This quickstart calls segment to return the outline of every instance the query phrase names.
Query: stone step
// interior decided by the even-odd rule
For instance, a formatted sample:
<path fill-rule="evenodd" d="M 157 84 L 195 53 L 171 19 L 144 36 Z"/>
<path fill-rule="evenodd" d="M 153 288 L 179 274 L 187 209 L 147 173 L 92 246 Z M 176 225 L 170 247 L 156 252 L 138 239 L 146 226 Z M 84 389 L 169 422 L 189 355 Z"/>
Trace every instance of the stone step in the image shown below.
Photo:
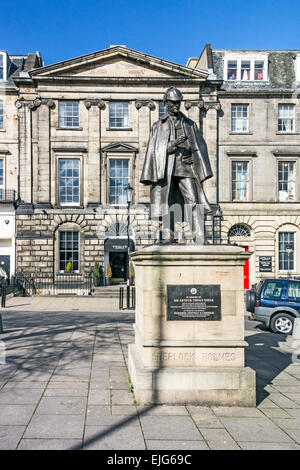
<path fill-rule="evenodd" d="M 114 286 L 104 286 L 94 287 L 93 297 L 112 298 L 118 298 L 119 296 L 120 289 L 120 285 L 116 285 Z"/>

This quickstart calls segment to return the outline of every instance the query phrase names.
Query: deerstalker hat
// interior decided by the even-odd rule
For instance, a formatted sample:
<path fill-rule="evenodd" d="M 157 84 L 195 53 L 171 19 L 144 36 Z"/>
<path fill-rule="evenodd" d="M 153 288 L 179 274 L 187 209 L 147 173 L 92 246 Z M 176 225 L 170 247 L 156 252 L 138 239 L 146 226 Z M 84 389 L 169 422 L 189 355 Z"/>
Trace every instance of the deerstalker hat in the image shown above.
<path fill-rule="evenodd" d="M 166 90 L 166 91 L 163 98 L 163 102 L 170 101 L 181 101 L 183 98 L 182 93 L 178 89 L 174 87 L 171 87 Z"/>

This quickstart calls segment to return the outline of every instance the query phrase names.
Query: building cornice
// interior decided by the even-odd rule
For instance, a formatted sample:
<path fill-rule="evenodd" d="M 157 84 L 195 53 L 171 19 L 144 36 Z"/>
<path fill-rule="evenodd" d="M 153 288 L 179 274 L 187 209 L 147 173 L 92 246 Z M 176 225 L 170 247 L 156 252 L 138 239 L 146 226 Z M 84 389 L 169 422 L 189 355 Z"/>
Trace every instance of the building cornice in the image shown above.
<path fill-rule="evenodd" d="M 288 96 L 293 97 L 296 92 L 298 98 L 298 94 L 300 94 L 300 90 L 294 89 L 272 89 L 268 88 L 263 90 L 253 90 L 255 89 L 249 90 L 218 90 L 218 98 L 237 98 L 235 97 L 241 98 L 246 97 L 244 98 L 261 97 L 282 97 L 280 96 L 286 97 Z"/>
<path fill-rule="evenodd" d="M 214 85 L 219 85 L 213 81 L 208 81 L 202 78 L 196 77 L 149 77 L 106 77 L 108 76 L 98 77 L 70 76 L 65 75 L 63 76 L 42 76 L 34 77 L 30 79 L 19 78 L 15 80 L 18 85 L 24 84 L 41 82 L 46 83 L 60 82 L 87 83 L 96 83 L 107 84 L 105 83 L 121 84 L 136 83 L 141 84 L 150 83 L 157 84 L 164 83 L 171 84 L 178 83 Z"/>

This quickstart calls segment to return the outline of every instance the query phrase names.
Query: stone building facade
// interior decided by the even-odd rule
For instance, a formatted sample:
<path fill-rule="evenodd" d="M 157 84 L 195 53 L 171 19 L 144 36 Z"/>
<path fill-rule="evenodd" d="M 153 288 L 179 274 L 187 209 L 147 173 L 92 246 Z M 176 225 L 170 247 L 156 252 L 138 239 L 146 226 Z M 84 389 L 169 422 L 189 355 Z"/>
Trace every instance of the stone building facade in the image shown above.
<path fill-rule="evenodd" d="M 139 182 L 151 126 L 163 111 L 162 101 L 164 92 L 169 86 L 177 86 L 183 93 L 182 111 L 197 123 L 206 141 L 214 177 L 207 181 L 204 188 L 209 201 L 222 214 L 221 231 L 222 243 L 237 243 L 254 253 L 244 270 L 245 289 L 265 276 L 300 275 L 299 160 L 298 140 L 300 129 L 298 96 L 300 89 L 300 51 L 214 50 L 207 44 L 199 58 L 191 58 L 185 67 L 120 46 L 116 46 L 94 53 L 44 67 L 38 54 L 26 56 L 13 78 L 5 107 L 6 134 L 0 131 L 0 155 L 7 155 L 6 188 L 9 183 L 17 195 L 16 226 L 15 234 L 17 271 L 54 274 L 90 272 L 97 260 L 104 274 L 108 261 L 113 265 L 113 276 L 116 281 L 124 281 L 127 251 L 127 206 L 123 189 L 129 182 L 134 188 L 130 217 L 131 250 L 154 242 L 157 227 L 149 218 L 149 189 Z"/>
<path fill-rule="evenodd" d="M 5 51 L 0 50 L 0 266 L 4 268 L 7 272 L 9 277 L 14 274 L 15 270 L 16 250 L 15 251 L 16 239 L 16 221 L 15 212 L 18 195 L 19 153 L 18 112 L 15 103 L 18 98 L 18 89 L 15 83 L 15 78 L 33 68 L 42 65 L 41 57 L 39 53 L 28 54 L 24 55 L 10 55 Z"/>
<path fill-rule="evenodd" d="M 218 93 L 221 108 L 218 114 L 217 199 L 223 213 L 222 230 L 222 238 L 238 244 L 253 252 L 250 262 L 245 268 L 245 288 L 264 277 L 300 275 L 300 221 L 299 150 L 300 114 L 299 100 L 300 88 L 300 51 L 214 50 L 207 44 L 198 60 L 192 59 L 188 65 L 210 70 L 223 84 Z"/>
<path fill-rule="evenodd" d="M 114 281 L 124 281 L 127 251 L 127 205 L 124 196 L 124 188 L 129 182 L 134 189 L 130 223 L 131 249 L 154 242 L 156 227 L 149 219 L 149 189 L 139 182 L 151 125 L 158 119 L 164 92 L 170 86 L 179 87 L 183 94 L 183 112 L 197 122 L 205 136 L 214 174 L 216 175 L 216 132 L 218 103 L 217 93 L 221 82 L 210 78 L 208 71 L 182 66 L 119 46 L 115 46 L 99 52 L 45 67 L 39 67 L 15 80 L 19 93 L 17 103 L 20 139 L 19 200 L 17 211 L 17 269 L 23 272 L 39 272 L 51 275 L 68 271 L 76 273 L 90 272 L 97 260 L 104 274 L 108 260 L 112 265 Z M 210 202 L 216 202 L 216 176 L 207 183 L 205 190 Z"/>

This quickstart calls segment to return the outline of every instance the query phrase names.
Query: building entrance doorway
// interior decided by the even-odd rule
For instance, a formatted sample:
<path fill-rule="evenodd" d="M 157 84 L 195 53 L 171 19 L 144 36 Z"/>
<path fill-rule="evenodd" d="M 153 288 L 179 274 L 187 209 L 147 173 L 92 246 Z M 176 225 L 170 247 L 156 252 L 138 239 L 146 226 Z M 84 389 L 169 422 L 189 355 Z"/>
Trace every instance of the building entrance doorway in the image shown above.
<path fill-rule="evenodd" d="M 112 274 L 112 282 L 115 283 L 124 282 L 126 281 L 127 259 L 127 252 L 110 252 L 109 255 L 109 261 L 111 266 Z"/>
<path fill-rule="evenodd" d="M 244 289 L 249 289 L 249 259 L 248 259 L 245 264 L 243 269 L 244 279 Z M 242 249 L 243 247 L 245 251 L 249 251 L 249 246 L 242 246 Z"/>

